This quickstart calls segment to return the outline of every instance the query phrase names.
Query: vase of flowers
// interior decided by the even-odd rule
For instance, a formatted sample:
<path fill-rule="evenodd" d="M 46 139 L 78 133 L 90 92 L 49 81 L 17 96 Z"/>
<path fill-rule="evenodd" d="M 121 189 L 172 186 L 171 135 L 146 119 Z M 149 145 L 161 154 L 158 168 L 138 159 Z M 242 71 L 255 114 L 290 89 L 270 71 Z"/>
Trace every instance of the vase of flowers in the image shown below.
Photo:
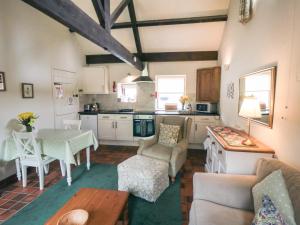
<path fill-rule="evenodd" d="M 34 128 L 34 126 L 33 126 L 35 122 L 38 117 L 39 116 L 37 116 L 32 112 L 23 112 L 25 113 L 21 113 L 18 115 L 18 119 L 20 123 L 20 124 L 24 125 L 26 129 L 26 132 L 32 132 L 32 131 Z"/>
<path fill-rule="evenodd" d="M 179 100 L 181 102 L 182 106 L 182 110 L 184 110 L 185 104 L 189 101 L 189 97 L 185 95 L 186 96 L 181 96 Z"/>

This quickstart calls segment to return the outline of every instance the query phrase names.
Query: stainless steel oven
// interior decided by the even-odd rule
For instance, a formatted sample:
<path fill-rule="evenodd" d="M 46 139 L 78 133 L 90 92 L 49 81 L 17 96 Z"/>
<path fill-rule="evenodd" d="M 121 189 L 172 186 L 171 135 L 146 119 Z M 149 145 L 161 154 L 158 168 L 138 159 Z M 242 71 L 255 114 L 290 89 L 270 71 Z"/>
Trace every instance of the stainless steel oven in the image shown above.
<path fill-rule="evenodd" d="M 153 115 L 134 115 L 133 118 L 133 133 L 135 137 L 147 137 L 151 136 L 155 134 L 155 116 Z"/>

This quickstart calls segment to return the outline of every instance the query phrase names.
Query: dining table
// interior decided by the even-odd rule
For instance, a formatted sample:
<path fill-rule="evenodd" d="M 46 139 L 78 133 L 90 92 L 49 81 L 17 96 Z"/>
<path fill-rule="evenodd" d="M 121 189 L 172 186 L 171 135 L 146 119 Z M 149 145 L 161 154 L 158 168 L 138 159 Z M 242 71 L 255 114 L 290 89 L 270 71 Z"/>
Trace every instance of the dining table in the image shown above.
<path fill-rule="evenodd" d="M 42 155 L 46 155 L 59 160 L 61 165 L 62 170 L 62 174 L 64 177 L 66 169 L 67 175 L 67 182 L 70 187 L 72 181 L 71 172 L 71 164 L 77 165 L 75 155 L 85 149 L 86 149 L 86 155 L 87 161 L 86 165 L 88 171 L 90 168 L 90 149 L 93 145 L 93 149 L 96 151 L 99 145 L 97 139 L 92 131 L 93 130 L 76 130 L 54 129 L 41 129 L 35 133 L 36 139 L 40 147 Z M 3 143 L 0 152 L 0 161 L 8 161 L 15 160 L 16 162 L 17 176 L 20 181 L 21 176 L 19 158 L 19 156 L 13 137 L 8 137 Z"/>

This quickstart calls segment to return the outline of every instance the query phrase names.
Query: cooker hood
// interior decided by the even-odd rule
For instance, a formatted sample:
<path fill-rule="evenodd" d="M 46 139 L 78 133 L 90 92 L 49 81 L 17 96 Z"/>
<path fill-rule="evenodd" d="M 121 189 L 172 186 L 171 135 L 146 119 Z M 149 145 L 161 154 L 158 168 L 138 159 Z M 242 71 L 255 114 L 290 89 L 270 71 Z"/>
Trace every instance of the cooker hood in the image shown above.
<path fill-rule="evenodd" d="M 146 61 L 144 64 L 144 70 L 142 72 L 141 76 L 138 77 L 131 82 L 137 82 L 135 83 L 142 82 L 153 82 L 153 80 L 149 77 L 148 68 L 148 64 Z"/>

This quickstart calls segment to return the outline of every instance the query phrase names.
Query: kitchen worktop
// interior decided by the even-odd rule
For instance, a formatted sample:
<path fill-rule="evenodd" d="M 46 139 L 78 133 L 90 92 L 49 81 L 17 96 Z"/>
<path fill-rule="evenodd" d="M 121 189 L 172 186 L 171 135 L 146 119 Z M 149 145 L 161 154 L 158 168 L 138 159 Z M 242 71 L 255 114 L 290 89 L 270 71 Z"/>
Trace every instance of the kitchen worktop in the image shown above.
<path fill-rule="evenodd" d="M 93 111 L 89 112 L 83 111 L 79 112 L 80 115 L 88 115 L 107 114 L 118 114 L 141 115 L 141 114 L 148 115 L 181 115 L 200 116 L 219 116 L 219 114 L 215 113 L 203 113 L 195 111 L 190 112 L 188 111 L 184 112 L 174 111 L 134 111 L 128 112 L 128 111 L 110 110 L 101 110 L 99 111 Z"/>

